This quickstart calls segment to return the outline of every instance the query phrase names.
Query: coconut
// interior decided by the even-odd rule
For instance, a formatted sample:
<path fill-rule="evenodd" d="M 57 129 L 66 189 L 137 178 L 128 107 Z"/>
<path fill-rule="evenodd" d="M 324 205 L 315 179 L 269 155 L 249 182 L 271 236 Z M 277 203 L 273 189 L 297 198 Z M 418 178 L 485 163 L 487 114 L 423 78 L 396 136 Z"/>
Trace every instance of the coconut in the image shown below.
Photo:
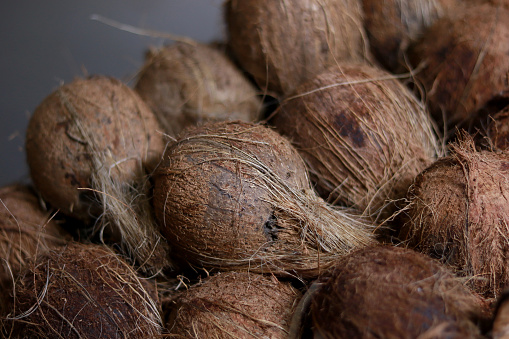
<path fill-rule="evenodd" d="M 161 231 L 172 247 L 173 255 L 194 265 L 225 270 L 245 268 L 253 272 L 272 272 L 279 275 L 294 274 L 313 277 L 336 258 L 355 248 L 373 243 L 372 228 L 355 212 L 347 209 L 333 208 L 316 195 L 310 186 L 304 163 L 296 151 L 286 139 L 271 129 L 262 125 L 237 121 L 208 124 L 187 131 L 166 150 L 162 163 L 155 174 L 154 207 Z"/>
<path fill-rule="evenodd" d="M 452 14 L 438 19 L 409 50 L 409 58 L 413 66 L 421 69 L 415 74 L 416 82 L 423 85 L 426 95 L 426 100 L 435 119 L 439 122 L 444 124 L 444 129 L 454 132 L 455 126 L 460 125 L 470 128 L 481 118 L 476 113 L 495 97 L 507 99 L 509 94 L 509 60 L 507 56 L 509 52 L 509 44 L 499 42 L 509 40 L 509 9 L 498 6 L 494 6 L 487 4 L 467 6 L 460 8 Z"/>
<path fill-rule="evenodd" d="M 425 30 L 439 18 L 459 6 L 461 2 L 457 0 L 387 0 L 383 1 L 375 0 L 363 0 L 364 20 L 364 25 L 369 41 L 371 50 L 373 54 L 382 65 L 392 72 L 400 72 L 406 69 L 405 52 L 409 45 L 417 40 Z"/>
<path fill-rule="evenodd" d="M 509 149 L 509 105 L 494 115 L 490 120 L 487 130 L 487 136 L 491 146 L 495 149 L 500 150 L 505 150 Z"/>
<path fill-rule="evenodd" d="M 165 265 L 166 252 L 154 222 L 149 200 L 150 184 L 147 172 L 153 169 L 163 153 L 164 145 L 158 122 L 153 113 L 134 91 L 118 80 L 102 76 L 95 76 L 85 79 L 77 79 L 70 83 L 61 86 L 41 102 L 32 115 L 26 134 L 26 153 L 31 176 L 35 186 L 45 200 L 65 214 L 90 222 L 95 222 L 96 229 L 99 234 L 111 234 L 112 241 L 120 243 L 128 255 L 141 264 L 148 263 L 157 269 Z M 94 221 L 97 216 L 101 216 L 100 221 Z"/>
<path fill-rule="evenodd" d="M 279 281 L 274 277 L 245 272 L 228 272 L 216 274 L 182 292 L 171 300 L 163 304 L 168 315 L 166 326 L 169 336 L 174 336 L 194 338 L 245 338 L 249 337 L 258 338 L 287 338 L 292 313 L 301 294 L 298 290 L 289 283 Z"/>
<path fill-rule="evenodd" d="M 509 282 L 509 262 L 506 254 L 509 249 L 508 234 L 509 215 L 506 202 L 509 198 L 509 154 L 504 152 L 476 151 L 472 137 L 464 135 L 460 142 L 451 145 L 451 155 L 440 159 L 419 174 L 409 192 L 408 221 L 400 232 L 400 239 L 407 242 L 408 246 L 438 259 L 452 267 L 457 273 L 470 279 L 471 286 L 479 293 L 489 297 L 497 296 Z"/>
<path fill-rule="evenodd" d="M 497 305 L 491 329 L 490 338 L 497 339 L 505 339 L 509 338 L 509 290 L 506 289 L 500 296 L 497 301 Z"/>
<path fill-rule="evenodd" d="M 415 176 L 433 161 L 442 152 L 433 125 L 425 109 L 407 88 L 402 85 L 390 74 L 378 68 L 360 64 L 343 63 L 330 68 L 313 79 L 301 85 L 294 94 L 286 97 L 270 122 L 277 127 L 277 131 L 289 138 L 297 148 L 309 167 L 312 180 L 321 196 L 331 203 L 352 206 L 375 218 L 389 216 L 396 208 L 391 202 L 405 197 L 407 190 Z"/>
<path fill-rule="evenodd" d="M 339 259 L 331 269 L 326 272 L 315 282 L 307 317 L 304 317 L 310 327 L 303 330 L 311 333 L 317 338 L 480 338 L 477 322 L 481 315 L 482 300 L 468 290 L 464 283 L 438 262 L 411 250 L 389 246 L 380 246 L 361 249 Z"/>
<path fill-rule="evenodd" d="M 9 313 L 4 319 L 5 330 L 11 337 L 26 338 L 154 338 L 160 335 L 162 322 L 160 318 L 155 286 L 147 281 L 140 279 L 132 267 L 106 247 L 98 245 L 75 243 L 71 243 L 67 246 L 39 257 L 33 265 L 20 275 L 16 283 Z"/>
<path fill-rule="evenodd" d="M 328 1 L 308 0 L 300 0 L 291 2 L 267 0 L 230 0 L 225 2 L 225 19 L 229 36 L 228 41 L 233 53 L 242 67 L 253 76 L 260 88 L 267 90 L 275 96 L 293 91 L 297 85 L 321 72 L 324 68 L 341 60 L 352 60 L 363 61 L 369 59 L 367 45 L 362 20 L 362 10 L 360 2 L 355 0 L 332 0 Z"/>
<path fill-rule="evenodd" d="M 185 126 L 200 124 L 206 121 L 238 120 L 249 121 L 258 121 L 262 105 L 255 88 L 234 64 L 219 49 L 203 44 L 178 42 L 160 49 L 152 49 L 147 53 L 145 63 L 139 73 L 135 89 L 144 100 L 152 109 L 160 121 L 166 133 L 175 137 Z"/>

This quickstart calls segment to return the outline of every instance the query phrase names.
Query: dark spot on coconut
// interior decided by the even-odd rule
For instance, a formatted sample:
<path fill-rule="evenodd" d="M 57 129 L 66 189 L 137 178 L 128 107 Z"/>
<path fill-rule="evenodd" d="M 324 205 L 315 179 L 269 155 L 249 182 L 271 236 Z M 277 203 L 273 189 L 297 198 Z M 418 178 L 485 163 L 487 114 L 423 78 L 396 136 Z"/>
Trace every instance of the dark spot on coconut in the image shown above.
<path fill-rule="evenodd" d="M 73 186 L 81 186 L 80 183 L 80 182 L 75 175 L 76 174 L 70 173 L 66 173 L 65 176 L 66 179 L 69 179 L 70 184 Z"/>
<path fill-rule="evenodd" d="M 55 131 L 58 132 L 63 129 L 67 131 L 69 124 L 69 120 L 67 120 L 57 123 L 55 127 Z"/>
<path fill-rule="evenodd" d="M 359 127 L 359 125 L 355 119 L 351 117 L 347 116 L 341 112 L 334 116 L 334 124 L 337 129 L 338 133 L 342 136 L 350 139 L 356 147 L 364 147 L 365 136 L 363 132 Z"/>
<path fill-rule="evenodd" d="M 269 240 L 273 241 L 277 241 L 278 239 L 278 233 L 280 229 L 282 229 L 277 223 L 277 218 L 274 213 L 273 211 L 267 220 L 264 224 L 263 228 L 264 232 L 269 238 Z"/>

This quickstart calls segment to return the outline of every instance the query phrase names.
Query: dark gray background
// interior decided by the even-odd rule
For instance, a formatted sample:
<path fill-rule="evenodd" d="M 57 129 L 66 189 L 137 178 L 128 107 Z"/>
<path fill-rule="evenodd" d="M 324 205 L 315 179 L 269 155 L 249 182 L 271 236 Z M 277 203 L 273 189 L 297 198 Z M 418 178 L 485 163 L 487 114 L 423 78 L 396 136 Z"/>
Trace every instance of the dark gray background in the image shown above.
<path fill-rule="evenodd" d="M 144 52 L 151 46 L 159 47 L 172 41 L 167 39 L 137 35 L 89 19 L 94 13 L 133 26 L 190 37 L 202 42 L 224 39 L 224 25 L 222 21 L 221 0 L 95 0 L 81 1 L 59 0 L 40 1 L 32 0 L 0 1 L 0 167 L 0 187 L 18 181 L 29 182 L 29 175 L 23 148 L 26 127 L 34 108 L 62 82 L 68 82 L 77 76 L 100 74 L 114 76 L 132 85 L 129 81 L 143 63 Z"/>

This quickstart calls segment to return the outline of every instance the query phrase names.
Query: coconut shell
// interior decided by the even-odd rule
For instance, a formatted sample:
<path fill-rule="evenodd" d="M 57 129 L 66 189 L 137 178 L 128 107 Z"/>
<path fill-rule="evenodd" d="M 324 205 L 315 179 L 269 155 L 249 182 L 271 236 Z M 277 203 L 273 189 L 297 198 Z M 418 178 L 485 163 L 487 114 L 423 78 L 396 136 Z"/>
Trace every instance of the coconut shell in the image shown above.
<path fill-rule="evenodd" d="M 470 137 L 463 137 L 463 141 L 452 145 L 451 155 L 440 159 L 418 175 L 409 192 L 408 221 L 401 231 L 400 238 L 413 249 L 439 259 L 450 266 L 459 274 L 469 278 L 471 286 L 479 293 L 489 297 L 497 296 L 509 282 L 509 262 L 506 254 L 509 249 L 507 225 L 509 224 L 509 213 L 507 207 L 509 196 L 509 154 L 476 150 L 473 141 Z"/>
<path fill-rule="evenodd" d="M 338 260 L 334 267 L 322 275 L 315 284 L 319 285 L 312 298 L 309 314 L 311 329 L 315 338 L 476 338 L 481 338 L 476 323 L 480 313 L 481 301 L 479 297 L 471 293 L 465 285 L 447 269 L 434 260 L 413 251 L 401 248 L 380 246 L 358 250 Z"/>
<path fill-rule="evenodd" d="M 208 124 L 187 131 L 173 144 L 168 147 L 160 167 L 155 174 L 154 207 L 161 231 L 172 247 L 173 255 L 196 265 L 208 268 L 215 267 L 223 269 L 246 268 L 253 272 L 271 271 L 275 274 L 300 274 L 314 276 L 334 258 L 359 246 L 364 246 L 372 242 L 370 226 L 352 212 L 330 207 L 311 190 L 304 163 L 297 152 L 286 139 L 273 130 L 262 125 L 236 121 Z"/>
<path fill-rule="evenodd" d="M 162 322 L 160 318 L 155 287 L 146 280 L 141 280 L 133 269 L 120 257 L 103 246 L 87 244 L 71 243 L 65 248 L 50 252 L 38 258 L 34 265 L 20 276 L 16 282 L 15 297 L 11 301 L 10 313 L 5 317 L 5 330 L 16 338 L 154 338 L 160 335 Z"/>
<path fill-rule="evenodd" d="M 281 282 L 272 276 L 267 276 L 245 272 L 227 272 L 214 275 L 182 292 L 167 304 L 165 311 L 169 313 L 166 327 L 170 336 L 178 336 L 184 338 L 245 338 L 249 337 L 258 338 L 287 338 L 288 329 L 293 311 L 301 293 L 287 282 Z"/>
<path fill-rule="evenodd" d="M 302 82 L 313 77 L 327 67 L 341 60 L 350 60 L 363 61 L 369 59 L 362 19 L 362 10 L 360 2 L 355 0 L 331 0 L 327 1 L 309 0 L 301 0 L 289 2 L 278 0 L 230 0 L 225 2 L 225 17 L 231 50 L 242 67 L 251 74 L 261 89 L 281 95 L 291 92 Z"/>
<path fill-rule="evenodd" d="M 454 133 L 456 125 L 460 125 L 471 128 L 478 120 L 483 118 L 476 113 L 495 97 L 502 98 L 508 98 L 509 92 L 509 44 L 500 42 L 509 41 L 509 9 L 486 4 L 473 6 L 467 6 L 463 9 L 459 8 L 452 14 L 438 19 L 409 50 L 409 59 L 412 65 L 421 69 L 415 75 L 417 83 L 422 84 L 426 93 L 426 100 L 435 119 L 440 123 L 444 123 L 446 129 Z"/>
<path fill-rule="evenodd" d="M 441 151 L 431 120 L 426 111 L 409 90 L 403 86 L 387 72 L 367 65 L 343 63 L 329 69 L 299 87 L 295 94 L 284 99 L 271 122 L 281 134 L 288 137 L 299 151 L 309 167 L 312 180 L 321 196 L 331 203 L 353 206 L 376 218 L 389 216 L 396 207 L 389 202 L 404 198 L 415 176 L 431 163 Z"/>
<path fill-rule="evenodd" d="M 152 50 L 147 53 L 146 60 L 139 74 L 135 89 L 141 97 L 152 109 L 160 121 L 166 133 L 175 137 L 184 128 L 190 125 L 201 124 L 206 121 L 241 120 L 250 122 L 258 120 L 262 106 L 261 100 L 257 95 L 256 89 L 226 55 L 216 48 L 204 44 L 176 43 L 157 50 Z"/>
<path fill-rule="evenodd" d="M 461 1 L 455 0 L 387 0 L 383 1 L 377 0 L 363 0 L 364 22 L 372 53 L 382 65 L 392 72 L 401 72 L 407 69 L 407 63 L 405 59 L 405 53 L 409 45 L 417 40 L 426 29 L 436 21 L 435 20 L 461 5 Z"/>

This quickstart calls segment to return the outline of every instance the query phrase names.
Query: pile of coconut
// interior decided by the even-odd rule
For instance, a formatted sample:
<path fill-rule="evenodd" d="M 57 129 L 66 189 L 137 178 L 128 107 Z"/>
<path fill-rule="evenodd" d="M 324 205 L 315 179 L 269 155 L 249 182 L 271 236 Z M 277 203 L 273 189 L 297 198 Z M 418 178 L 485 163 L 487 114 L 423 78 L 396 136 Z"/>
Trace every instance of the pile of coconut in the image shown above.
<path fill-rule="evenodd" d="M 101 74 L 78 78 L 55 89 L 33 111 L 26 133 L 25 151 L 31 180 L 0 187 L 0 338 L 504 338 L 509 337 L 509 318 L 506 314 L 509 276 L 509 2 L 502 0 L 293 0 L 226 0 L 223 5 L 226 36 L 223 43 L 202 43 L 185 38 L 158 48 L 148 47 L 145 61 L 132 84 Z"/>

